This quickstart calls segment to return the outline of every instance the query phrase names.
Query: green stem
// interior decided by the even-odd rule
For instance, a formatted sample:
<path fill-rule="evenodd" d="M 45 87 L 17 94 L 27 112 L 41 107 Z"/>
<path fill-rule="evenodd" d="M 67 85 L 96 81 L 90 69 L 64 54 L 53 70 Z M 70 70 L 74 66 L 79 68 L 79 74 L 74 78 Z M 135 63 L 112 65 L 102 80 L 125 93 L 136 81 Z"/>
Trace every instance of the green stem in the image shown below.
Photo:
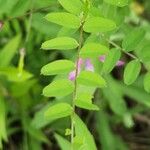
<path fill-rule="evenodd" d="M 80 57 L 80 51 L 82 46 L 83 40 L 83 22 L 80 28 L 80 31 L 79 44 L 77 55 L 76 67 L 75 72 L 74 88 L 73 97 L 72 105 L 73 111 L 71 118 L 71 149 L 73 150 L 73 143 L 75 132 L 74 134 L 74 130 L 75 126 L 74 128 L 74 122 L 75 108 L 75 101 L 77 93 L 77 77 L 79 70 L 78 65 Z"/>
<path fill-rule="evenodd" d="M 140 61 L 141 62 L 143 61 L 134 55 L 130 53 L 125 51 L 125 49 L 124 49 L 118 45 L 114 42 L 108 39 L 105 39 L 105 40 L 118 49 L 119 49 L 124 53 L 130 57 L 134 59 L 136 59 Z M 105 38 L 103 34 L 102 36 Z"/>

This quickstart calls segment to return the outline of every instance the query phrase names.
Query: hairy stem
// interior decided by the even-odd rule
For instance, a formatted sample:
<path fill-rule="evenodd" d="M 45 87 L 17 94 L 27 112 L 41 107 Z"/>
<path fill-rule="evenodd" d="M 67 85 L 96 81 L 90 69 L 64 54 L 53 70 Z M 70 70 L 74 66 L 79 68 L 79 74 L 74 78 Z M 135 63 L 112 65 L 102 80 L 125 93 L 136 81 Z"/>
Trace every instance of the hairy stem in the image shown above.
<path fill-rule="evenodd" d="M 79 45 L 77 53 L 76 65 L 75 74 L 74 86 L 73 99 L 72 104 L 73 112 L 71 118 L 71 149 L 73 150 L 73 146 L 74 132 L 74 127 L 75 129 L 74 125 L 74 121 L 75 109 L 75 101 L 77 93 L 77 76 L 79 71 L 78 62 L 79 64 L 80 55 L 80 51 L 82 46 L 83 40 L 83 22 L 80 28 L 80 34 L 79 41 Z"/>

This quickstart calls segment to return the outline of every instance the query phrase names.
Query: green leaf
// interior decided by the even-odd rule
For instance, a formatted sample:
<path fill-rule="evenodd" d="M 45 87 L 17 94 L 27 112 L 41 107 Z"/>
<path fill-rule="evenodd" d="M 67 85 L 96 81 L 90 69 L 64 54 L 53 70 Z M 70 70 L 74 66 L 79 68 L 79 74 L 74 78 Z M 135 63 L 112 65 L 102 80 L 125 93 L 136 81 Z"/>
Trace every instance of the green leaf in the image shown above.
<path fill-rule="evenodd" d="M 71 145 L 70 142 L 63 137 L 57 134 L 55 134 L 55 137 L 61 149 L 62 150 L 70 150 L 71 149 Z"/>
<path fill-rule="evenodd" d="M 83 139 L 80 141 L 83 141 L 83 145 L 82 146 L 83 150 L 97 150 L 96 145 L 94 141 L 94 138 L 93 137 L 84 123 L 77 115 L 74 116 L 75 126 L 75 132 L 77 137 L 81 137 Z"/>
<path fill-rule="evenodd" d="M 123 40 L 122 45 L 123 49 L 128 52 L 134 50 L 143 39 L 145 34 L 145 31 L 143 29 L 137 28 L 132 31 L 126 36 L 125 37 Z"/>
<path fill-rule="evenodd" d="M 82 71 L 77 78 L 77 82 L 80 84 L 93 87 L 101 87 L 99 88 L 103 87 L 106 87 L 106 83 L 104 79 L 98 74 L 90 71 Z"/>
<path fill-rule="evenodd" d="M 78 107 L 85 109 L 92 110 L 99 110 L 98 106 L 97 106 L 93 104 L 92 105 L 92 100 L 93 96 L 89 93 L 79 93 L 79 94 L 76 99 L 75 101 L 75 105 Z"/>
<path fill-rule="evenodd" d="M 6 76 L 9 81 L 18 82 L 22 82 L 27 80 L 31 78 L 32 77 L 34 76 L 30 73 L 24 70 L 20 75 L 18 68 L 12 67 L 6 67 L 8 68 L 4 67 L 6 68 L 0 68 L 0 75 L 2 75 Z"/>
<path fill-rule="evenodd" d="M 150 72 L 149 72 L 145 75 L 144 80 L 144 88 L 149 94 L 150 92 Z"/>
<path fill-rule="evenodd" d="M 41 74 L 46 75 L 51 75 L 62 74 L 67 73 L 75 69 L 75 64 L 71 61 L 67 60 L 63 59 L 65 60 L 59 60 L 52 62 L 48 64 L 43 67 L 42 66 L 41 73 Z"/>
<path fill-rule="evenodd" d="M 120 86 L 120 90 L 121 88 L 125 96 L 126 95 L 130 97 L 130 98 L 139 103 L 149 108 L 150 108 L 150 100 L 149 102 L 150 98 L 150 94 L 146 92 L 145 91 L 143 88 L 141 88 L 134 86 L 127 86 L 123 84 L 119 84 Z"/>
<path fill-rule="evenodd" d="M 82 47 L 82 48 L 80 52 L 80 57 L 84 58 L 99 57 L 101 55 L 102 55 L 106 54 L 109 50 L 106 46 L 96 43 L 88 43 L 86 44 Z"/>
<path fill-rule="evenodd" d="M 69 12 L 73 14 L 79 15 L 82 11 L 82 6 L 83 8 L 82 3 L 80 0 L 58 0 L 61 5 Z"/>
<path fill-rule="evenodd" d="M 54 81 L 43 89 L 43 95 L 47 97 L 53 97 L 57 96 L 59 97 L 68 95 L 72 93 L 74 89 L 74 85 L 70 80 L 64 79 L 60 79 L 62 80 L 58 80 Z"/>
<path fill-rule="evenodd" d="M 76 150 L 84 150 L 85 146 L 84 144 L 83 137 L 77 136 L 75 136 L 73 140 L 73 149 Z"/>
<path fill-rule="evenodd" d="M 45 118 L 49 118 L 48 119 L 50 118 L 54 120 L 57 119 L 69 116 L 71 115 L 73 110 L 72 109 L 72 108 L 69 104 L 65 103 L 59 103 L 57 104 L 56 104 L 48 108 L 48 110 L 46 110 L 44 114 Z"/>
<path fill-rule="evenodd" d="M 111 20 L 100 17 L 91 17 L 87 19 L 83 27 L 84 31 L 87 32 L 91 32 L 89 33 L 94 32 L 105 32 L 114 30 L 116 27 L 115 21 L 114 23 L 112 20 Z"/>
<path fill-rule="evenodd" d="M 49 21 L 53 23 L 55 23 L 62 26 L 70 28 L 75 28 L 75 29 L 80 27 L 80 19 L 76 16 L 72 14 L 64 12 L 56 12 L 54 13 L 49 13 L 48 16 L 47 14 L 45 18 Z"/>
<path fill-rule="evenodd" d="M 9 65 L 10 63 L 10 62 L 14 56 L 17 50 L 20 43 L 20 41 L 21 37 L 19 36 L 14 37 L 11 41 L 7 42 L 9 43 L 1 50 L 3 51 L 0 51 L 0 67 L 5 67 Z"/>
<path fill-rule="evenodd" d="M 136 79 L 137 78 L 139 74 L 141 69 L 141 65 L 139 61 L 135 60 L 133 60 L 129 62 L 126 67 L 124 73 L 124 83 L 128 85 L 132 84 Z"/>
<path fill-rule="evenodd" d="M 5 99 L 4 101 L 3 96 L 2 98 L 0 94 L 0 131 L 1 129 L 0 134 L 0 149 L 2 149 L 2 140 L 7 141 L 8 140 L 7 137 L 6 122 L 6 110 L 5 106 L 6 108 L 5 103 Z"/>
<path fill-rule="evenodd" d="M 120 58 L 121 56 L 121 52 L 117 49 L 111 49 L 108 53 L 108 55 L 107 55 L 103 65 L 102 72 L 106 74 L 111 72 L 115 66 L 117 62 Z"/>
<path fill-rule="evenodd" d="M 58 37 L 47 41 L 42 44 L 42 49 L 49 50 L 55 50 L 53 49 L 61 50 L 65 50 L 74 49 L 78 47 L 79 46 L 78 42 L 74 39 L 69 37 Z"/>
<path fill-rule="evenodd" d="M 128 0 L 104 0 L 106 3 L 120 7 L 124 7 L 124 6 L 128 5 Z"/>

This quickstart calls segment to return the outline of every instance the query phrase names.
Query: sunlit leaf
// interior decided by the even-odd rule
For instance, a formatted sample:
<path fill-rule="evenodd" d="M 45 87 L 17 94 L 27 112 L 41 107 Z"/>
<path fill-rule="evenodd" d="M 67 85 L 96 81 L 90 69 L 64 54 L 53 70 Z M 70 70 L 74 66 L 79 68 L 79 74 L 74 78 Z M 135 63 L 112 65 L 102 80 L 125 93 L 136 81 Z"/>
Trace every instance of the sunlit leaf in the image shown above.
<path fill-rule="evenodd" d="M 72 28 L 79 28 L 80 26 L 80 19 L 76 16 L 72 14 L 64 12 L 52 12 L 54 13 L 50 13 L 44 17 L 49 21 L 65 27 Z"/>
<path fill-rule="evenodd" d="M 103 55 L 107 53 L 109 49 L 105 46 L 98 43 L 88 43 L 84 45 L 81 50 L 80 55 L 83 59 L 84 58 L 99 57 L 101 55 Z"/>
<path fill-rule="evenodd" d="M 80 0 L 58 0 L 61 5 L 69 12 L 73 14 L 77 14 L 78 16 L 82 11 L 82 6 L 83 8 L 82 3 Z"/>
<path fill-rule="evenodd" d="M 43 95 L 47 97 L 53 97 L 60 96 L 64 96 L 68 95 L 72 93 L 74 89 L 74 85 L 70 80 L 64 79 L 60 79 L 62 80 L 58 80 L 54 81 L 47 86 L 43 89 Z"/>
<path fill-rule="evenodd" d="M 95 87 L 106 87 L 106 83 L 104 79 L 103 80 L 103 76 L 102 78 L 99 74 L 89 71 L 82 71 L 77 78 L 78 83 L 83 85 Z"/>
<path fill-rule="evenodd" d="M 41 74 L 46 75 L 51 75 L 60 74 L 69 73 L 67 72 L 74 70 L 75 68 L 75 64 L 71 61 L 67 60 L 63 59 L 65 60 L 60 60 L 54 61 L 48 64 L 43 67 L 42 66 L 41 73 Z"/>
<path fill-rule="evenodd" d="M 65 103 L 60 103 L 56 104 L 48 108 L 45 112 L 45 118 L 50 118 L 54 120 L 55 119 L 57 119 L 69 116 L 72 114 L 72 108 L 69 104 Z"/>
<path fill-rule="evenodd" d="M 94 139 L 92 135 L 89 131 L 84 122 L 76 115 L 74 117 L 75 124 L 75 128 L 76 136 L 83 138 L 80 140 L 83 141 L 83 145 L 82 146 L 83 150 L 97 150 L 96 145 L 94 141 Z"/>
<path fill-rule="evenodd" d="M 42 49 L 49 50 L 55 50 L 53 49 L 61 50 L 65 50 L 74 49 L 78 47 L 78 43 L 75 39 L 68 37 L 58 37 L 47 41 L 42 44 Z"/>
<path fill-rule="evenodd" d="M 105 18 L 99 17 L 89 17 L 86 21 L 83 28 L 85 32 L 105 32 L 114 30 L 116 27 L 116 26 L 115 22 L 114 22 L 111 20 Z"/>

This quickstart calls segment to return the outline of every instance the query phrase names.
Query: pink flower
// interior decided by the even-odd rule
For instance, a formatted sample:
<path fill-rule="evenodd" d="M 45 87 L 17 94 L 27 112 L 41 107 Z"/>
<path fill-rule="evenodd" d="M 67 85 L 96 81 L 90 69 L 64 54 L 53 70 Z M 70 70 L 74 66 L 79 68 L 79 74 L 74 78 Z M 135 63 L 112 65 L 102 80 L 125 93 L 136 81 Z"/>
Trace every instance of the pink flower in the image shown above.
<path fill-rule="evenodd" d="M 120 60 L 116 63 L 116 66 L 123 66 L 124 64 L 124 62 Z M 102 62 L 104 62 L 106 57 L 107 56 L 103 55 L 99 57 L 99 60 Z"/>
<path fill-rule="evenodd" d="M 78 69 L 78 73 L 77 73 L 78 75 L 81 71 L 82 65 L 84 64 L 85 65 L 84 68 L 86 70 L 94 72 L 94 68 L 93 64 L 92 64 L 90 59 L 83 60 L 81 57 L 78 62 L 78 67 L 77 65 Z M 69 79 L 73 81 L 74 79 L 75 81 L 75 70 L 73 70 L 73 71 L 69 73 Z M 116 66 L 123 66 L 124 64 L 124 62 L 120 60 L 116 63 Z M 106 57 L 107 56 L 103 55 L 99 57 L 99 60 L 102 62 L 104 62 Z"/>

